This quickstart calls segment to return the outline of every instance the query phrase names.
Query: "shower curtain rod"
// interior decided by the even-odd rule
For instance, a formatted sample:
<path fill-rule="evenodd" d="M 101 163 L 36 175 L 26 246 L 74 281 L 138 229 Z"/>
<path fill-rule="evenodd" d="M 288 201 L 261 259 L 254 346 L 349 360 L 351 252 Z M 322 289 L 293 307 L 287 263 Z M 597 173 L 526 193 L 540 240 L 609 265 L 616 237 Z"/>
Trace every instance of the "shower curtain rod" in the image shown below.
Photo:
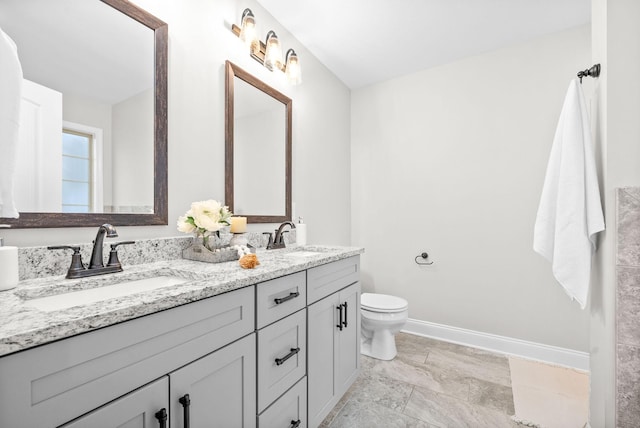
<path fill-rule="evenodd" d="M 596 64 L 591 67 L 591 68 L 581 71 L 577 72 L 577 76 L 580 80 L 580 83 L 582 83 L 582 78 L 588 76 L 596 78 L 600 75 L 600 68 L 601 70 L 600 64 Z"/>

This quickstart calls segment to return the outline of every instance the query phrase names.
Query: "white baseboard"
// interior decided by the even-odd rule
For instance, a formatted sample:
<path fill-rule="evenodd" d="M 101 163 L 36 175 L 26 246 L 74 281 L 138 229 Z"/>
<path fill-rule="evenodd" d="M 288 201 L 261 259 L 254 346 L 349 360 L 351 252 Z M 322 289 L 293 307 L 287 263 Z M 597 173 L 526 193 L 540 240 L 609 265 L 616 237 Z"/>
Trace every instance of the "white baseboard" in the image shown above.
<path fill-rule="evenodd" d="M 507 337 L 429 322 L 413 319 L 409 319 L 402 331 L 408 333 L 487 350 L 495 352 L 572 368 L 584 371 L 589 371 L 589 353 L 563 348 Z"/>

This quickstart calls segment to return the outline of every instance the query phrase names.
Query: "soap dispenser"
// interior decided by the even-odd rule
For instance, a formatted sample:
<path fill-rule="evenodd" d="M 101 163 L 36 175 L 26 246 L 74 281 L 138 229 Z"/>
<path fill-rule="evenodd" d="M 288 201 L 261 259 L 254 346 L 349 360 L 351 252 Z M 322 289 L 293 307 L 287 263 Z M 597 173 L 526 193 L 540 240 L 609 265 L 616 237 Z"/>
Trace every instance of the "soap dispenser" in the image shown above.
<path fill-rule="evenodd" d="M 4 246 L 3 238 L 0 237 L 0 291 L 8 290 L 17 287 L 19 277 L 18 268 L 18 247 Z"/>
<path fill-rule="evenodd" d="M 303 223 L 303 217 L 300 216 L 298 222 L 295 229 L 296 231 L 296 244 L 299 245 L 306 245 L 307 239 L 307 229 L 306 227 L 307 225 Z"/>

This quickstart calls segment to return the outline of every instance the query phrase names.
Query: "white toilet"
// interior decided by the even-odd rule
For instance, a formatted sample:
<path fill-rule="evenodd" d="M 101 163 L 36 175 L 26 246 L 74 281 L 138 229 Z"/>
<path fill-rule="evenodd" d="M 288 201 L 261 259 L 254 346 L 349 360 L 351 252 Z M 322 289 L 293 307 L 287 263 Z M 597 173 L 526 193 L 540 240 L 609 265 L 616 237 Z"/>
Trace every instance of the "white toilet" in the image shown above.
<path fill-rule="evenodd" d="M 367 293 L 361 294 L 361 330 L 362 334 L 361 341 L 361 354 L 383 360 L 392 360 L 397 354 L 394 335 L 402 329 L 408 318 L 408 302 L 404 299 L 394 296 L 381 294 Z"/>

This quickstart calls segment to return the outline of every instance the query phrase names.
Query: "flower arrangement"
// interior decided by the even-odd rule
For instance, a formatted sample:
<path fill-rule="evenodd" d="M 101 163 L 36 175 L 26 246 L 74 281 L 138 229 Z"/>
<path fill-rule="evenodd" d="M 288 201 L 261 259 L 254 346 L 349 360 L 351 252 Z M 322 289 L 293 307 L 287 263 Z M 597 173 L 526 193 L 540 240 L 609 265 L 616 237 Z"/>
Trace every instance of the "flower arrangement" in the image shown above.
<path fill-rule="evenodd" d="M 205 248 L 208 248 L 208 238 L 214 233 L 219 237 L 219 231 L 222 227 L 230 225 L 230 218 L 233 214 L 227 207 L 214 200 L 193 202 L 190 209 L 186 212 L 184 216 L 179 217 L 177 224 L 178 231 L 185 233 L 194 233 L 198 238 L 202 238 L 202 243 Z"/>

